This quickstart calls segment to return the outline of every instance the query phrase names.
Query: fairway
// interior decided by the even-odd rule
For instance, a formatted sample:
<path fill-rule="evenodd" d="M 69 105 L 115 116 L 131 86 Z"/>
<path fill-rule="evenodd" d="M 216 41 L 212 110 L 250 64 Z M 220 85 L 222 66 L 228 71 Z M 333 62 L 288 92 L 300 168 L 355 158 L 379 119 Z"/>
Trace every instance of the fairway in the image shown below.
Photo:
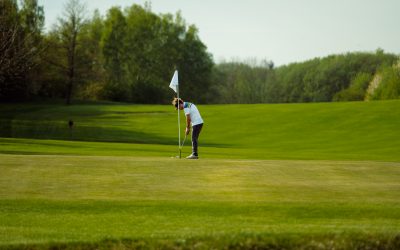
<path fill-rule="evenodd" d="M 78 247 L 95 249 L 156 248 L 195 248 L 199 249 L 222 248 L 247 249 L 270 246 L 278 248 L 323 249 L 349 249 L 353 248 L 392 249 L 399 244 L 400 218 L 400 171 L 399 134 L 395 128 L 400 122 L 398 101 L 367 103 L 298 104 L 278 105 L 235 105 L 199 106 L 208 122 L 201 137 L 201 159 L 193 161 L 173 158 L 177 153 L 174 135 L 176 131 L 176 113 L 165 106 L 110 105 L 50 106 L 1 106 L 3 133 L 11 134 L 0 139 L 0 248 L 23 246 L 45 250 L 56 246 L 73 249 Z M 70 139 L 64 121 L 73 118 L 77 125 Z M 266 115 L 258 118 L 248 114 L 249 109 Z M 190 154 L 190 146 L 185 146 L 184 153 Z M 300 119 L 299 113 L 305 114 L 309 119 Z M 236 120 L 236 123 L 222 123 L 226 120 Z M 8 115 L 11 111 L 15 114 L 12 118 Z M 166 126 L 156 126 L 166 121 Z"/>
<path fill-rule="evenodd" d="M 400 161 L 400 134 L 397 130 L 400 126 L 400 101 L 331 103 L 289 104 L 215 105 L 198 105 L 205 122 L 200 139 L 200 157 L 210 158 L 263 159 L 347 160 Z M 171 157 L 177 155 L 177 135 L 176 112 L 172 106 L 104 104 L 92 105 L 31 105 L 0 105 L 0 153 L 96 155 L 153 156 Z M 188 141 L 183 153 L 190 154 L 190 142 Z M 68 128 L 68 120 L 74 120 L 73 130 Z M 184 119 L 181 115 L 181 127 L 184 127 Z"/>

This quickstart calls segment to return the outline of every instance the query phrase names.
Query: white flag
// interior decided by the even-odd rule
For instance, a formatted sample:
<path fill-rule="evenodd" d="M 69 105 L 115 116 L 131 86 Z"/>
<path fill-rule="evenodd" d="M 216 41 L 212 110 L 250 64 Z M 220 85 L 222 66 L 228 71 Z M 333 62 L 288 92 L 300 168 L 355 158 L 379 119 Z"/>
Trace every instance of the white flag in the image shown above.
<path fill-rule="evenodd" d="M 179 86 L 178 79 L 178 72 L 179 71 L 175 70 L 173 77 L 169 86 L 172 89 L 176 92 L 177 92 L 178 84 Z"/>

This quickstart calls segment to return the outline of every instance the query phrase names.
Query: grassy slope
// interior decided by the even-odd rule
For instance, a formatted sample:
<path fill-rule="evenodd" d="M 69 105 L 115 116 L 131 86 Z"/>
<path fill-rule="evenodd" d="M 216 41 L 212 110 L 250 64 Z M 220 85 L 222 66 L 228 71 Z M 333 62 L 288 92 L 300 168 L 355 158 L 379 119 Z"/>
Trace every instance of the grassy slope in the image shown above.
<path fill-rule="evenodd" d="M 257 105 L 235 105 L 199 106 L 206 123 L 200 138 L 203 156 L 207 158 L 227 158 L 231 157 L 253 159 L 312 159 L 375 160 L 400 161 L 400 134 L 397 130 L 400 126 L 400 101 L 387 101 L 383 102 L 371 102 L 299 104 Z M 1 146 L 0 153 L 17 153 L 21 150 L 25 153 L 52 153 L 48 146 L 58 147 L 57 152 L 71 154 L 123 155 L 138 156 L 154 155 L 169 156 L 176 151 L 176 113 L 168 106 L 115 105 L 47 106 L 6 106 L 0 107 L 1 130 L 4 137 L 40 138 L 45 139 L 68 139 L 92 141 L 130 142 L 137 144 L 105 144 L 87 143 L 87 144 L 48 142 L 27 140 L 23 141 L 0 139 Z M 66 125 L 69 119 L 75 120 L 75 127 L 71 135 Z M 33 146 L 26 148 L 26 144 Z"/>
<path fill-rule="evenodd" d="M 107 238 L 146 239 L 147 243 L 157 238 L 185 239 L 189 237 L 206 237 L 205 243 L 220 237 L 225 238 L 222 242 L 232 242 L 239 238 L 238 248 L 252 237 L 257 242 L 257 235 L 284 235 L 278 246 L 282 247 L 291 235 L 304 235 L 308 237 L 318 235 L 361 235 L 361 243 L 371 237 L 373 245 L 397 234 L 400 229 L 399 149 L 400 101 L 387 102 L 271 105 L 236 105 L 198 106 L 207 122 L 201 137 L 203 159 L 199 161 L 180 161 L 169 157 L 175 154 L 176 113 L 166 106 L 111 105 L 65 106 L 9 105 L 0 107 L 0 116 L 3 135 L 31 138 L 66 139 L 70 137 L 66 124 L 67 119 L 74 119 L 76 126 L 72 135 L 75 140 L 113 141 L 118 143 L 0 138 L 0 205 L 0 244 L 97 241 Z M 323 236 L 313 249 L 322 249 L 320 243 L 325 241 L 329 250 L 332 238 Z M 261 159 L 314 159 L 313 161 L 267 160 Z M 116 242 L 110 247 L 125 249 Z M 334 242 L 342 243 L 343 237 L 339 236 Z M 272 243 L 280 237 L 272 236 Z"/>

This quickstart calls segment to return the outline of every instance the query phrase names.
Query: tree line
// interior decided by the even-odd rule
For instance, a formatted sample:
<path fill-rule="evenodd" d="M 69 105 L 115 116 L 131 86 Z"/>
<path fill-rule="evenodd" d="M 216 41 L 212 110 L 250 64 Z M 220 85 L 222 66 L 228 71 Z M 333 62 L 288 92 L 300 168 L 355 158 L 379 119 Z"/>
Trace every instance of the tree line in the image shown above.
<path fill-rule="evenodd" d="M 213 83 L 210 89 L 213 94 L 212 102 L 221 103 L 278 103 L 311 102 L 352 101 L 394 99 L 400 98 L 400 64 L 398 55 L 387 53 L 378 48 L 375 52 L 356 52 L 338 55 L 333 55 L 322 58 L 317 58 L 303 62 L 286 65 L 275 68 L 272 62 L 265 61 L 260 63 L 249 62 L 245 63 L 237 62 L 219 63 L 213 69 Z"/>
<path fill-rule="evenodd" d="M 344 101 L 400 98 L 400 72 L 397 55 L 385 52 L 379 49 L 373 53 L 361 52 L 317 58 L 304 62 L 275 67 L 272 61 L 228 62 L 215 63 L 205 44 L 200 40 L 196 25 L 188 25 L 180 13 L 172 14 L 154 14 L 149 3 L 142 6 L 134 4 L 126 8 L 111 7 L 103 17 L 97 10 L 88 18 L 86 6 L 79 0 L 67 0 L 61 16 L 49 31 L 44 32 L 44 10 L 37 0 L 22 0 L 19 5 L 17 0 L 0 0 L 0 101 L 13 101 L 63 99 L 69 105 L 73 99 L 86 100 L 105 100 L 138 103 L 168 103 L 174 94 L 168 87 L 174 69 L 178 69 L 183 97 L 194 102 L 205 103 L 259 103 Z"/>

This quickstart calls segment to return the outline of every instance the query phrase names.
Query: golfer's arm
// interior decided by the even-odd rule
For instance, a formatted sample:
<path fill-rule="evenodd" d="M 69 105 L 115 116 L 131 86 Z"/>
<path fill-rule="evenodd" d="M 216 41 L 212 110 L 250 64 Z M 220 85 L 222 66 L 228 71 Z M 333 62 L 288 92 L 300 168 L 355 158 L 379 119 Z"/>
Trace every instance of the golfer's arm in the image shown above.
<path fill-rule="evenodd" d="M 190 115 L 188 115 L 190 114 L 186 115 L 186 128 L 190 129 L 191 119 L 190 120 Z"/>

